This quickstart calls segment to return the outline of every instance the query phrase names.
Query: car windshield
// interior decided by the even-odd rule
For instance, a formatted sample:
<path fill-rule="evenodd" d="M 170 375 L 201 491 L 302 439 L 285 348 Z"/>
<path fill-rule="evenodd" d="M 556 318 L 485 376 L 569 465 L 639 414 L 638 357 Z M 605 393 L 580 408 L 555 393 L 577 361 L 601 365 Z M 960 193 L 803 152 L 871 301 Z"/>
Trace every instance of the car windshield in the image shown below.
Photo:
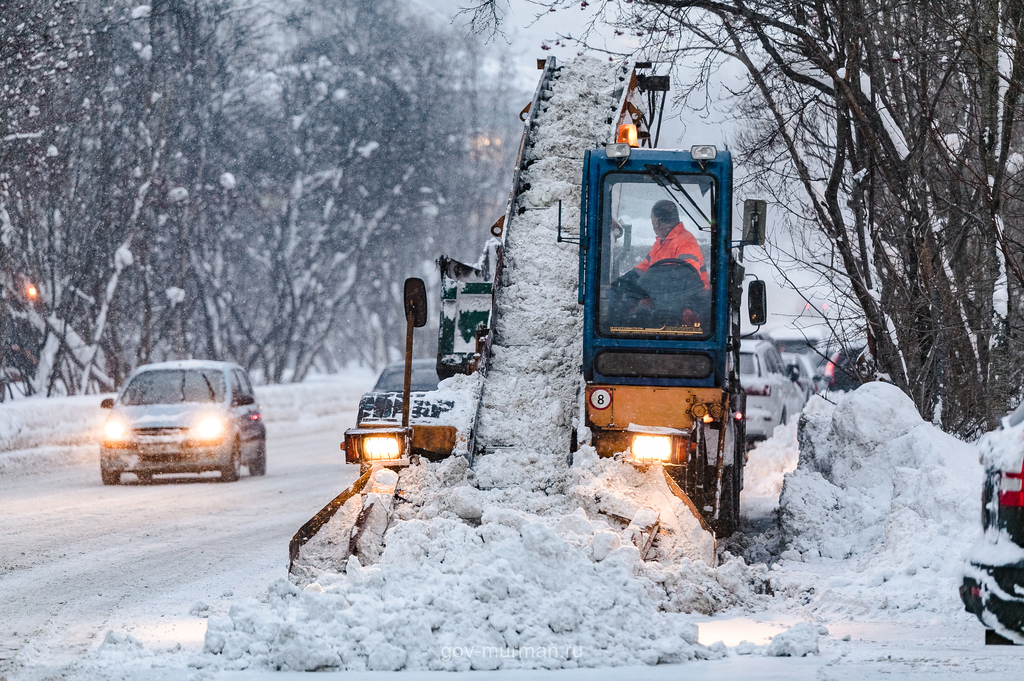
<path fill-rule="evenodd" d="M 194 370 L 165 370 L 147 371 L 137 375 L 126 388 L 121 398 L 121 404 L 130 406 L 164 404 L 175 404 L 188 402 L 217 403 L 224 401 L 225 391 L 225 379 L 222 371 L 215 369 L 196 369 Z"/>
<path fill-rule="evenodd" d="M 604 180 L 600 229 L 599 331 L 603 336 L 634 338 L 707 339 L 713 331 L 714 246 L 717 229 L 717 192 L 714 177 L 701 174 L 673 174 L 658 165 L 663 173 L 611 173 Z"/>
<path fill-rule="evenodd" d="M 439 378 L 434 364 L 425 365 L 414 363 L 412 372 L 411 391 L 427 392 L 436 390 L 439 382 Z M 404 390 L 404 365 L 392 365 L 384 369 L 374 388 L 374 392 L 400 392 Z"/>

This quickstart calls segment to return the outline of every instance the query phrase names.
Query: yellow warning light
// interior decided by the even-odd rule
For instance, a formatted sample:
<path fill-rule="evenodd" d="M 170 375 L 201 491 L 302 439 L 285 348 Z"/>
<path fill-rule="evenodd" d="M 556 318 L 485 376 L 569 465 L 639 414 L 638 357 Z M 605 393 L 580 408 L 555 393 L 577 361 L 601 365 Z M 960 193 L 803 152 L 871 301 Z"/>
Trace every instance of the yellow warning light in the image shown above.
<path fill-rule="evenodd" d="M 26 292 L 28 296 L 31 300 L 35 300 L 38 296 L 38 292 L 37 288 L 33 285 L 29 284 L 27 287 Z"/>
<path fill-rule="evenodd" d="M 617 139 L 617 143 L 622 143 L 627 144 L 631 147 L 638 147 L 638 135 L 636 125 L 632 124 L 624 124 L 619 126 Z"/>
<path fill-rule="evenodd" d="M 667 462 L 671 459 L 672 441 L 671 436 L 646 435 L 634 435 L 631 450 L 634 461 L 642 463 Z"/>

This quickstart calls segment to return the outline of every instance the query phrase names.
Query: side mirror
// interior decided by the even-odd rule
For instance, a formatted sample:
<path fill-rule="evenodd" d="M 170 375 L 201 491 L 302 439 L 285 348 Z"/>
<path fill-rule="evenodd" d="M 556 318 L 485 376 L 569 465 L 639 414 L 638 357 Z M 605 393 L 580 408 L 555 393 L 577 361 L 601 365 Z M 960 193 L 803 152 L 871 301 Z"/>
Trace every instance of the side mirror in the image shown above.
<path fill-rule="evenodd" d="M 767 204 L 765 200 L 750 199 L 744 200 L 743 234 L 742 239 L 745 244 L 763 246 L 765 241 L 766 225 L 766 216 Z"/>
<path fill-rule="evenodd" d="M 425 285 L 422 279 L 416 278 L 409 278 L 405 280 L 404 291 L 404 305 L 406 318 L 411 320 L 414 327 L 419 328 L 425 326 L 427 321 L 427 301 Z"/>
<path fill-rule="evenodd" d="M 114 398 L 106 398 L 101 401 L 100 407 L 104 409 L 112 409 L 114 405 Z"/>
<path fill-rule="evenodd" d="M 234 406 L 244 406 L 251 405 L 255 403 L 255 398 L 251 395 L 238 395 L 233 401 Z"/>
<path fill-rule="evenodd" d="M 749 320 L 752 325 L 759 326 L 765 324 L 767 315 L 766 286 L 764 280 L 753 280 L 748 285 L 748 314 Z"/>
<path fill-rule="evenodd" d="M 800 373 L 798 365 L 794 364 L 787 365 L 787 374 L 791 381 L 795 382 L 799 381 Z"/>

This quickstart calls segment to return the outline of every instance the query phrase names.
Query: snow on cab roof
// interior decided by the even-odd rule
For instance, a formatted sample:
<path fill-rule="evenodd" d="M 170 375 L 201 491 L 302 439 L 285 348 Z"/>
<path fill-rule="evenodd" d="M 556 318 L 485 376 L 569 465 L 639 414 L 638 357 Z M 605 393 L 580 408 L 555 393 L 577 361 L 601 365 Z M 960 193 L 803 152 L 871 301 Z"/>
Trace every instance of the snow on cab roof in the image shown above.
<path fill-rule="evenodd" d="M 234 362 L 228 362 L 208 360 L 192 360 L 184 360 L 170 361 L 143 365 L 136 368 L 135 373 L 157 370 L 184 369 L 210 369 L 223 371 L 229 368 L 239 367 Z"/>

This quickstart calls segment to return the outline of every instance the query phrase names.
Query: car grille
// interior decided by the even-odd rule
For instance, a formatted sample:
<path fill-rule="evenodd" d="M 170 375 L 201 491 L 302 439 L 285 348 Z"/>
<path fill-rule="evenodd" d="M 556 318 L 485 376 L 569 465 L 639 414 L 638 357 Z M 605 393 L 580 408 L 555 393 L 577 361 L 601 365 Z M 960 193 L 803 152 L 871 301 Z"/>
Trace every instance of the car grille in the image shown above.
<path fill-rule="evenodd" d="M 188 429 L 184 427 L 147 427 L 143 428 L 135 428 L 133 433 L 142 438 L 160 438 L 173 437 L 177 438 L 184 435 Z"/>

